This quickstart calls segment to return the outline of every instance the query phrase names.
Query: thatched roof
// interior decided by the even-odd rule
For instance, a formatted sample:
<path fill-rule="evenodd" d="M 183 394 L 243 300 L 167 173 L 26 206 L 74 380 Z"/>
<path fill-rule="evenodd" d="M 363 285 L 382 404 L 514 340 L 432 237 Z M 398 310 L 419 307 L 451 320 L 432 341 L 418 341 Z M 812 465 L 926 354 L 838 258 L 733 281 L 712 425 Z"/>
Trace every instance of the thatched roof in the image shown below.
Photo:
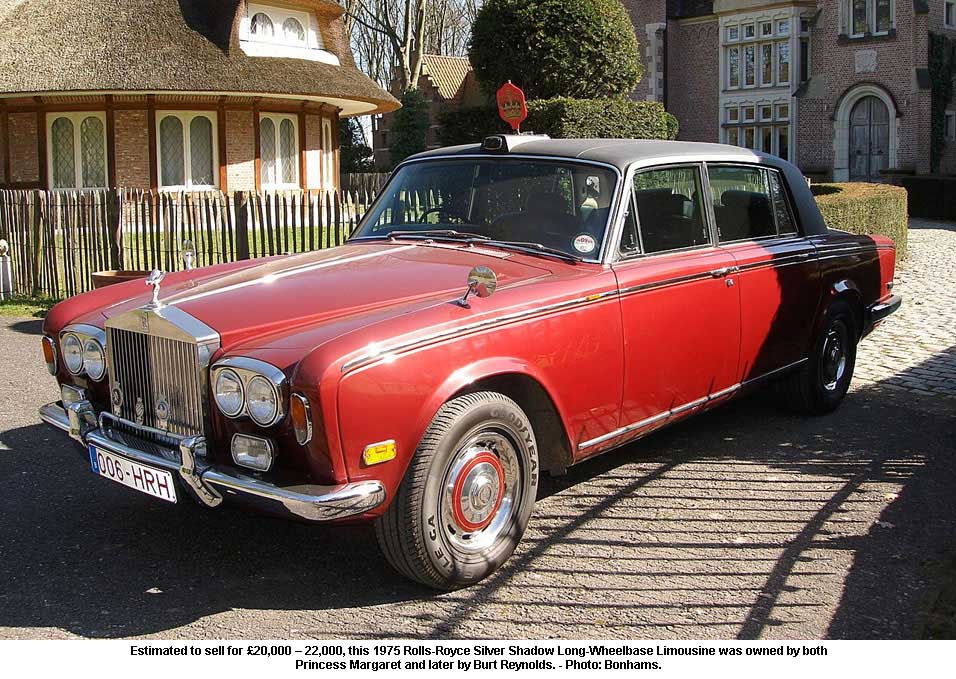
<path fill-rule="evenodd" d="M 183 92 L 287 95 L 320 98 L 341 107 L 345 115 L 396 109 L 396 100 L 356 68 L 343 29 L 340 6 L 330 0 L 296 0 L 332 21 L 328 31 L 323 33 L 326 48 L 339 58 L 340 66 L 298 59 L 247 56 L 239 46 L 238 27 L 244 0 L 39 0 L 0 0 L 0 93 L 99 92 Z"/>

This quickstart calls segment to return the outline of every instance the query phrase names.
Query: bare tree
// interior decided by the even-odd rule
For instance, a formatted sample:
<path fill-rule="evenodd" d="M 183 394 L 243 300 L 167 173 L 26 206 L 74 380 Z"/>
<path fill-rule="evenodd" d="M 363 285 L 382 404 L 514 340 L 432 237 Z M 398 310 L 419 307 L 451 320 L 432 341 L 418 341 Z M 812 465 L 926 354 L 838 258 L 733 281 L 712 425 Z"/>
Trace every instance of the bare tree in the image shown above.
<path fill-rule="evenodd" d="M 359 63 L 359 67 L 382 85 L 396 88 L 402 93 L 417 86 L 426 54 L 465 55 L 467 50 L 471 26 L 483 0 L 341 0 L 346 12 L 346 27 Z"/>

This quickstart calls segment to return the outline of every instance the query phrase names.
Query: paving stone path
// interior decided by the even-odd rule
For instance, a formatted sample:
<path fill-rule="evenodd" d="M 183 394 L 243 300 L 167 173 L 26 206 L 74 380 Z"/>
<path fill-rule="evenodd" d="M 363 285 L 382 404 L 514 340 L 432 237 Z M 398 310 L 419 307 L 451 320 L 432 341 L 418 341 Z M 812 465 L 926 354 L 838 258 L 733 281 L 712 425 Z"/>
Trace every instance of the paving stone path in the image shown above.
<path fill-rule="evenodd" d="M 910 257 L 897 265 L 896 290 L 905 299 L 902 308 L 861 344 L 857 364 L 855 386 L 881 382 L 884 387 L 925 395 L 956 397 L 956 223 L 913 219 L 910 224 L 909 241 Z"/>

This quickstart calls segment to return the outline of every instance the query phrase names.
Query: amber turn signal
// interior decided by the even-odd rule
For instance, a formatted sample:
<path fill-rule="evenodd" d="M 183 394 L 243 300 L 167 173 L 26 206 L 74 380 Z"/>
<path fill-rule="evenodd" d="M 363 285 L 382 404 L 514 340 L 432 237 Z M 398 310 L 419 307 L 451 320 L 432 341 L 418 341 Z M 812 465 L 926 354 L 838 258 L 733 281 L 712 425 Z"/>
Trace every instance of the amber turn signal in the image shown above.
<path fill-rule="evenodd" d="M 307 398 L 299 393 L 291 395 L 289 411 L 297 441 L 301 445 L 306 445 L 312 438 L 312 432 L 311 409 Z"/>
<path fill-rule="evenodd" d="M 43 355 L 48 371 L 55 376 L 57 370 L 56 361 L 56 346 L 54 341 L 50 337 L 44 336 L 42 339 L 42 347 Z"/>
<path fill-rule="evenodd" d="M 396 445 L 394 440 L 389 440 L 367 446 L 364 450 L 363 455 L 363 460 L 366 465 L 369 466 L 386 462 L 395 458 L 397 454 L 396 449 Z"/>

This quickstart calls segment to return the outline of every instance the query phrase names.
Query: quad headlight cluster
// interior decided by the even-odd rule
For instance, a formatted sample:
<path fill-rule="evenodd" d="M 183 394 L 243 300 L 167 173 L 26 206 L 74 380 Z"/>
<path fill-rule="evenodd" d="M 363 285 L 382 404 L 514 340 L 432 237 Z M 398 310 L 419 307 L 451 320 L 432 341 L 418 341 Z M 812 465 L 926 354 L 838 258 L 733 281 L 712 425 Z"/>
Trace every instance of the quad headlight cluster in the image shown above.
<path fill-rule="evenodd" d="M 82 325 L 68 326 L 60 335 L 60 351 L 64 365 L 71 374 L 76 375 L 84 374 L 94 381 L 101 381 L 107 373 L 107 364 L 105 346 L 105 332 L 93 326 Z"/>
<path fill-rule="evenodd" d="M 226 417 L 233 418 L 248 416 L 260 427 L 269 427 L 281 421 L 285 414 L 288 400 L 285 374 L 275 366 L 258 360 L 241 357 L 226 358 L 212 367 L 212 382 L 214 395 L 217 407 Z"/>

